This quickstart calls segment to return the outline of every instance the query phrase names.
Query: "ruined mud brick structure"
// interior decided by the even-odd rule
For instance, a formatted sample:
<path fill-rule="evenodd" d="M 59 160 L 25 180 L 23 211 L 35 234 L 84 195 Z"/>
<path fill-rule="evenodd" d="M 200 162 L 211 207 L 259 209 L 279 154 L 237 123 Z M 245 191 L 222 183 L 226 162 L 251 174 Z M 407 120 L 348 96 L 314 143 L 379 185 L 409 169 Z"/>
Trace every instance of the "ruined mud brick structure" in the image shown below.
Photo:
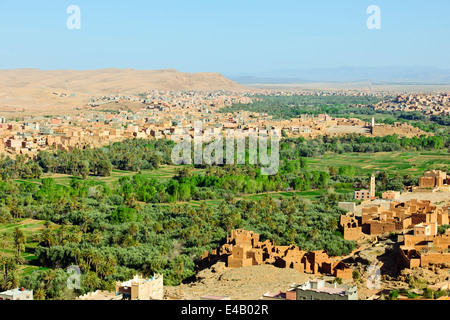
<path fill-rule="evenodd" d="M 362 237 L 363 236 L 362 229 L 359 222 L 357 218 L 353 212 L 350 212 L 345 215 L 341 215 L 340 218 L 340 225 L 342 229 L 344 238 L 346 240 L 355 241 Z"/>
<path fill-rule="evenodd" d="M 343 278 L 352 278 L 352 269 L 348 268 L 343 262 L 331 260 L 325 251 L 313 251 L 309 252 L 301 250 L 297 247 L 293 245 L 289 246 L 275 246 L 268 240 L 261 242 L 257 233 L 241 229 L 231 230 L 231 234 L 227 236 L 227 242 L 218 250 L 213 250 L 210 255 L 208 251 L 202 256 L 202 260 L 212 260 L 217 257 L 222 257 L 226 259 L 228 268 L 236 268 L 255 265 L 267 264 L 271 264 L 281 268 L 291 268 L 300 272 L 316 274 L 323 273 L 329 274 Z"/>
<path fill-rule="evenodd" d="M 423 235 L 420 231 L 416 232 L 416 228 L 413 235 L 405 234 L 403 244 L 399 248 L 399 252 L 403 265 L 409 268 L 425 267 L 431 264 L 450 264 L 450 230 L 449 228 L 445 234 L 439 235 L 434 233 Z M 418 226 L 416 227 L 420 228 L 423 226 Z"/>
<path fill-rule="evenodd" d="M 436 188 L 443 187 L 448 184 L 449 186 L 450 178 L 447 174 L 448 173 L 438 170 L 432 170 L 424 173 L 423 177 L 419 178 L 419 188 L 422 189 L 432 189 Z"/>
<path fill-rule="evenodd" d="M 432 205 L 430 201 L 426 200 L 419 200 L 413 199 L 409 201 L 400 203 L 394 201 L 390 203 L 390 208 L 386 211 L 382 205 L 367 207 L 362 209 L 361 226 L 364 233 L 371 235 L 381 234 L 389 232 L 402 231 L 406 229 L 411 228 L 421 223 L 433 223 L 432 228 L 437 229 L 437 226 L 445 224 L 449 224 L 449 215 L 447 207 L 439 208 L 435 205 Z"/>

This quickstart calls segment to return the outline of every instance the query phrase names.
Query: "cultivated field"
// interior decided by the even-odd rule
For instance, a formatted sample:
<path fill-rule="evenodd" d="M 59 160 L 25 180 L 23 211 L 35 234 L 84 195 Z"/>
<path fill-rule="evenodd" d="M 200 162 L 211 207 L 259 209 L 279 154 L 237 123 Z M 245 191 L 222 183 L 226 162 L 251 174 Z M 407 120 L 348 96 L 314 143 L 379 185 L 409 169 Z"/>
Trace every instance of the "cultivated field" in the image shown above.
<path fill-rule="evenodd" d="M 385 171 L 391 175 L 398 174 L 402 175 L 409 174 L 416 176 L 422 176 L 424 171 L 435 169 L 444 169 L 450 166 L 450 154 L 445 151 L 437 151 L 431 152 L 425 151 L 409 151 L 405 152 L 391 152 L 369 153 L 330 154 L 312 159 L 308 159 L 308 165 L 310 170 L 322 171 L 326 171 L 328 166 L 333 166 L 337 168 L 346 165 L 351 165 L 355 167 L 356 171 L 356 175 L 367 175 L 381 171 Z"/>
<path fill-rule="evenodd" d="M 2 242 L 1 252 L 6 256 L 13 256 L 15 252 L 14 241 L 12 235 L 16 227 L 17 227 L 23 231 L 26 237 L 25 251 L 21 252 L 21 256 L 25 259 L 25 263 L 19 267 L 19 270 L 22 271 L 22 275 L 25 275 L 34 271 L 38 269 L 48 269 L 44 267 L 33 266 L 33 261 L 37 258 L 31 253 L 37 244 L 32 241 L 34 235 L 41 232 L 44 228 L 44 221 L 40 220 L 30 219 L 20 219 L 12 223 L 0 224 L 0 235 L 7 233 L 9 236 L 4 247 L 3 248 L 4 243 Z M 57 225 L 51 224 L 50 228 L 54 228 Z"/>

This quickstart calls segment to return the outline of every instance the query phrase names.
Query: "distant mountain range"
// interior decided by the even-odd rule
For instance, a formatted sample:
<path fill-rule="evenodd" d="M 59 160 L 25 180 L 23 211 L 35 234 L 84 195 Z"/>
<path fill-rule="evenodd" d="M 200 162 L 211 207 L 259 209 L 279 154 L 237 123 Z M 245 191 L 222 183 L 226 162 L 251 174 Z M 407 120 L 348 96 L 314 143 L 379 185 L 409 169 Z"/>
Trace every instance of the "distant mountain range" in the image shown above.
<path fill-rule="evenodd" d="M 337 67 L 335 68 L 317 68 L 289 70 L 276 70 L 268 72 L 233 74 L 223 74 L 229 79 L 241 84 L 255 84 L 270 83 L 274 84 L 293 83 L 324 82 L 372 82 L 386 84 L 450 84 L 450 69 L 442 69 L 430 67 Z"/>

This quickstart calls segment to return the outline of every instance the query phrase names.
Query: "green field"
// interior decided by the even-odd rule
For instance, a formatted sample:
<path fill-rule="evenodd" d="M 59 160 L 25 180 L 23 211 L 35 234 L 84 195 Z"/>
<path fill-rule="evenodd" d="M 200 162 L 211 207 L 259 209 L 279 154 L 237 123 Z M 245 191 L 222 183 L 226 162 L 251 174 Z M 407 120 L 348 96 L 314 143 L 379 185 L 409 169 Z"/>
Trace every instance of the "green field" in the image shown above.
<path fill-rule="evenodd" d="M 446 169 L 450 167 L 450 154 L 445 150 L 441 151 L 417 151 L 395 152 L 364 153 L 328 154 L 315 158 L 307 158 L 309 170 L 314 171 L 327 171 L 327 166 L 333 166 L 337 168 L 346 165 L 351 165 L 355 167 L 356 171 L 356 175 L 369 175 L 379 171 L 385 171 L 390 175 L 401 174 L 399 175 L 411 174 L 415 176 L 422 176 L 424 171 L 435 169 Z M 154 178 L 161 182 L 169 180 L 175 176 L 179 167 L 174 165 L 166 165 L 154 170 L 142 170 L 141 175 L 147 178 Z M 113 187 L 115 182 L 124 177 L 131 177 L 137 174 L 136 172 L 117 170 L 113 170 L 111 176 L 107 177 L 98 177 L 90 176 L 86 179 Z M 285 197 L 289 197 L 295 194 L 302 198 L 312 201 L 316 200 L 319 196 L 326 191 L 318 191 L 269 192 L 269 196 L 276 198 Z M 64 174 L 53 174 L 44 176 L 54 178 L 57 184 L 62 185 L 69 186 L 73 176 Z M 239 199 L 246 198 L 252 200 L 257 200 L 263 197 L 266 193 L 246 195 L 237 198 Z M 205 200 L 207 205 L 217 205 L 221 203 L 223 199 Z M 30 180 L 15 180 L 19 182 L 31 182 L 41 184 L 41 179 L 32 179 Z M 335 189 L 336 193 L 350 193 L 354 190 L 346 189 Z M 203 201 L 193 200 L 187 203 L 198 207 Z M 205 169 L 193 169 L 191 173 L 203 173 Z"/>
<path fill-rule="evenodd" d="M 178 166 L 172 165 L 166 165 L 154 170 L 141 170 L 141 175 L 146 178 L 154 178 L 159 181 L 166 181 L 172 178 L 177 174 Z M 110 187 L 112 187 L 120 178 L 125 177 L 131 177 L 139 173 L 137 172 L 118 170 L 112 170 L 111 176 L 107 177 L 103 177 L 89 176 L 87 180 L 95 181 L 99 183 L 103 183 Z M 43 178 L 47 178 L 50 177 L 54 179 L 56 183 L 60 185 L 69 186 L 71 180 L 75 176 L 66 174 L 45 174 Z M 40 184 L 42 179 L 30 179 L 28 180 L 18 179 L 15 181 L 22 182 L 30 182 Z M 199 173 L 204 172 L 204 169 L 198 169 L 194 168 L 191 173 Z"/>
<path fill-rule="evenodd" d="M 40 232 L 44 227 L 44 221 L 40 220 L 30 219 L 17 219 L 17 222 L 12 223 L 0 224 L 0 234 L 6 233 L 10 236 L 6 242 L 5 250 L 3 252 L 3 243 L 1 243 L 0 251 L 6 256 L 13 255 L 15 251 L 12 235 L 13 231 L 17 227 L 23 231 L 26 237 L 25 251 L 21 252 L 21 256 L 25 259 L 25 263 L 19 267 L 19 269 L 23 275 L 30 273 L 38 269 L 48 269 L 32 265 L 33 261 L 37 257 L 32 253 L 37 244 L 37 243 L 32 241 L 33 235 Z M 52 224 L 52 228 L 57 225 Z"/>
<path fill-rule="evenodd" d="M 346 165 L 351 165 L 355 167 L 356 171 L 356 175 L 368 175 L 380 171 L 385 171 L 391 175 L 398 174 L 402 175 L 409 174 L 416 176 L 422 176 L 424 171 L 435 169 L 445 169 L 450 167 L 450 155 L 447 151 L 435 152 L 408 151 L 406 152 L 390 152 L 370 153 L 328 154 L 312 159 L 307 158 L 309 170 L 322 171 L 326 171 L 328 166 L 333 166 L 337 168 Z"/>

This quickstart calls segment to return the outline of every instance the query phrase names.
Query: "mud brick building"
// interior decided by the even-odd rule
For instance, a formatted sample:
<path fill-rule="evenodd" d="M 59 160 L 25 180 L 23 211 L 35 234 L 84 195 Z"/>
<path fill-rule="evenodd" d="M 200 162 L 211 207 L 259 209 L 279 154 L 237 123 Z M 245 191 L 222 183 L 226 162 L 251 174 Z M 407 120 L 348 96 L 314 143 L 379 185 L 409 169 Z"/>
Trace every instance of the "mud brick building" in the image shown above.
<path fill-rule="evenodd" d="M 350 212 L 345 215 L 341 215 L 340 218 L 340 224 L 343 234 L 345 240 L 355 241 L 362 237 L 363 236 L 362 229 L 358 220 L 358 219 L 353 212 Z"/>
<path fill-rule="evenodd" d="M 419 187 L 422 188 L 428 188 L 428 187 L 432 188 L 442 186 L 447 183 L 447 173 L 439 170 L 433 170 L 431 171 L 425 172 L 423 177 L 419 178 Z"/>
<path fill-rule="evenodd" d="M 416 228 L 423 229 L 421 224 L 414 229 L 414 235 L 404 235 L 403 245 L 399 246 L 399 253 L 402 262 L 407 268 L 425 267 L 432 263 L 437 264 L 446 264 L 450 265 L 450 230 L 449 228 L 445 234 L 439 235 L 434 233 L 428 234 L 422 234 L 421 230 L 416 230 Z"/>
<path fill-rule="evenodd" d="M 450 191 L 450 177 L 445 172 L 438 170 L 432 170 L 424 173 L 423 177 L 419 178 L 419 187 L 413 187 L 413 191 L 419 191 L 421 192 L 426 191 L 433 192 L 438 190 L 445 191 Z"/>
<path fill-rule="evenodd" d="M 301 250 L 297 247 L 293 245 L 289 246 L 275 246 L 268 240 L 261 242 L 257 233 L 241 229 L 231 230 L 231 234 L 227 236 L 227 242 L 218 250 L 213 250 L 211 254 L 207 251 L 202 257 L 202 261 L 211 261 L 218 258 L 226 259 L 228 268 L 235 268 L 265 264 L 271 264 L 281 268 L 291 268 L 303 273 L 319 274 L 323 273 L 332 275 L 343 278 L 352 278 L 352 269 L 348 268 L 343 262 L 331 260 L 325 251 L 313 251 L 309 252 Z"/>
<path fill-rule="evenodd" d="M 389 190 L 391 191 L 387 191 L 383 193 L 382 194 L 382 199 L 391 200 L 395 200 L 399 198 L 400 197 L 400 193 L 399 191 L 395 191 Z"/>
<path fill-rule="evenodd" d="M 431 227 L 433 228 L 445 224 L 449 224 L 449 216 L 447 207 L 439 208 L 435 205 L 432 205 L 430 201 L 426 200 L 419 200 L 413 199 L 409 201 L 400 203 L 393 201 L 390 203 L 390 207 L 387 211 L 382 205 L 367 207 L 362 209 L 361 226 L 364 233 L 371 235 L 381 234 L 391 232 L 402 231 L 413 227 L 421 223 L 437 223 Z"/>
<path fill-rule="evenodd" d="M 416 128 L 409 124 L 405 123 L 397 123 L 397 122 L 392 125 L 384 124 L 377 124 L 372 126 L 371 130 L 372 136 L 381 136 L 392 135 L 396 134 L 400 137 L 406 137 L 411 138 L 411 137 L 424 135 L 429 136 L 434 134 L 423 131 L 423 130 Z"/>

